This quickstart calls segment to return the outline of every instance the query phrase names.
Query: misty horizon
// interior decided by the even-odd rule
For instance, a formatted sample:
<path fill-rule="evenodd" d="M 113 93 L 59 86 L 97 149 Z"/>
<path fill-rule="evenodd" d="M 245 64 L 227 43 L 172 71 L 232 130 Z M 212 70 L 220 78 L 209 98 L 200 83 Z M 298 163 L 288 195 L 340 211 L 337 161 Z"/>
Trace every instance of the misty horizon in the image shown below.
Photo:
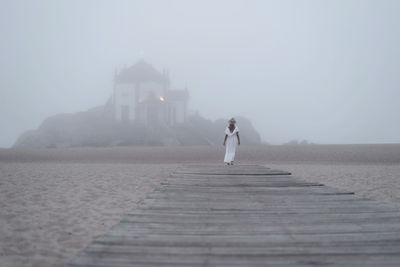
<path fill-rule="evenodd" d="M 1 126 L 0 147 L 11 147 L 21 133 L 38 127 L 47 117 L 62 113 L 76 113 L 103 104 L 112 96 L 114 72 L 134 64 L 142 57 L 159 70 L 168 69 L 174 87 L 181 88 L 187 87 L 190 93 L 189 108 L 210 120 L 240 116 L 250 119 L 263 141 L 272 144 L 283 144 L 295 139 L 320 144 L 385 143 L 400 143 L 400 125 L 396 122 L 400 110 L 399 100 L 400 38 L 400 19 L 397 14 L 400 2 L 396 1 L 205 1 L 198 2 L 180 1 L 153 1 L 3 1 L 0 13 L 1 52 L 0 75 Z"/>

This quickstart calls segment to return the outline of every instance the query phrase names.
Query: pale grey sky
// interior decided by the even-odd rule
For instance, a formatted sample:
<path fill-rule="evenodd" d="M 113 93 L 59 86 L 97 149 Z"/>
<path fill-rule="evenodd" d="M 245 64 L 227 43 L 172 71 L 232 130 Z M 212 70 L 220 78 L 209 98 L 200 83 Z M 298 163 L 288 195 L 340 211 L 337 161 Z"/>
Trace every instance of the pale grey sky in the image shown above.
<path fill-rule="evenodd" d="M 0 147 L 10 147 L 20 133 L 28 129 L 35 129 L 47 117 L 55 114 L 81 111 L 105 103 L 111 92 L 114 70 L 135 63 L 141 55 L 158 69 L 169 68 L 173 85 L 181 87 L 187 84 L 191 95 L 190 108 L 199 110 L 201 115 L 211 119 L 241 115 L 248 117 L 267 143 L 278 144 L 294 139 L 307 139 L 316 143 L 377 143 L 400 142 L 400 89 L 400 1 L 380 0 L 371 1 L 365 0 L 291 0 L 261 1 L 251 0 L 236 1 L 230 0 L 174 1 L 170 0 L 116 1 L 40 0 L 36 1 L 2 0 L 0 4 Z"/>

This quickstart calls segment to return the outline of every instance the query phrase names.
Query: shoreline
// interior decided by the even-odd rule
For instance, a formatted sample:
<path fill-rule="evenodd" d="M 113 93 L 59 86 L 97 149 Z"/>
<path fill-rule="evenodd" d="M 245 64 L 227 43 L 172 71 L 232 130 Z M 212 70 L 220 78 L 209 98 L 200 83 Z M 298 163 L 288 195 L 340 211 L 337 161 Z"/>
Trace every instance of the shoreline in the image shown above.
<path fill-rule="evenodd" d="M 181 146 L 175 147 L 169 146 L 161 147 L 112 147 L 102 148 L 88 147 L 57 149 L 23 149 L 19 148 L 11 149 L 0 149 L 0 162 L 28 162 L 43 161 L 82 162 L 145 163 L 170 163 L 201 162 L 220 162 L 225 152 L 225 148 L 222 146 Z M 273 146 L 269 145 L 251 146 L 239 145 L 236 160 L 244 162 L 327 162 L 338 163 L 342 162 L 351 163 L 377 163 L 400 164 L 400 144 L 378 144 L 374 145 L 322 145 L 290 146 Z"/>

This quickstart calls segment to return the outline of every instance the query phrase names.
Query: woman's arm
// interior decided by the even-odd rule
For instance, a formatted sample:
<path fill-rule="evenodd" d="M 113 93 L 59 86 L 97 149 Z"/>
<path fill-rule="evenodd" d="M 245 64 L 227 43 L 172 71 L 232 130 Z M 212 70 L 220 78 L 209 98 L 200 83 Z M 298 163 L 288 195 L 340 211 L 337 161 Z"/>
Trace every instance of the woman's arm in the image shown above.
<path fill-rule="evenodd" d="M 240 141 L 239 132 L 236 133 L 238 140 L 238 145 L 240 145 Z"/>
<path fill-rule="evenodd" d="M 224 141 L 223 144 L 225 147 L 226 143 L 226 142 L 228 135 L 225 135 Z"/>

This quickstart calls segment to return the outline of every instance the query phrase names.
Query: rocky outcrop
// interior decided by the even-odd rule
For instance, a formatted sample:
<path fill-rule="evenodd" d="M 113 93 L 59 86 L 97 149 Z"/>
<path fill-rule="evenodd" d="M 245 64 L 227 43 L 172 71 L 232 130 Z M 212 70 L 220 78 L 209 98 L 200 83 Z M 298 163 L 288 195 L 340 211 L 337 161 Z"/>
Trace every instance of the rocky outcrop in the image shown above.
<path fill-rule="evenodd" d="M 88 146 L 95 147 L 124 146 L 150 146 L 154 145 L 167 146 L 181 145 L 185 146 L 192 145 L 217 145 L 222 144 L 224 134 L 224 130 L 227 124 L 227 119 L 221 119 L 214 121 L 208 120 L 198 115 L 189 117 L 185 123 L 174 127 L 169 127 L 166 125 L 154 125 L 150 128 L 143 125 L 132 123 L 123 123 L 114 121 L 112 115 L 112 107 L 110 102 L 105 105 L 90 109 L 88 111 L 71 114 L 60 114 L 45 119 L 38 129 L 26 131 L 17 140 L 13 147 L 18 148 L 47 148 L 80 147 Z M 241 117 L 236 117 L 238 125 L 241 130 L 241 139 L 243 144 L 257 144 L 261 143 L 261 138 L 248 119 Z"/>

